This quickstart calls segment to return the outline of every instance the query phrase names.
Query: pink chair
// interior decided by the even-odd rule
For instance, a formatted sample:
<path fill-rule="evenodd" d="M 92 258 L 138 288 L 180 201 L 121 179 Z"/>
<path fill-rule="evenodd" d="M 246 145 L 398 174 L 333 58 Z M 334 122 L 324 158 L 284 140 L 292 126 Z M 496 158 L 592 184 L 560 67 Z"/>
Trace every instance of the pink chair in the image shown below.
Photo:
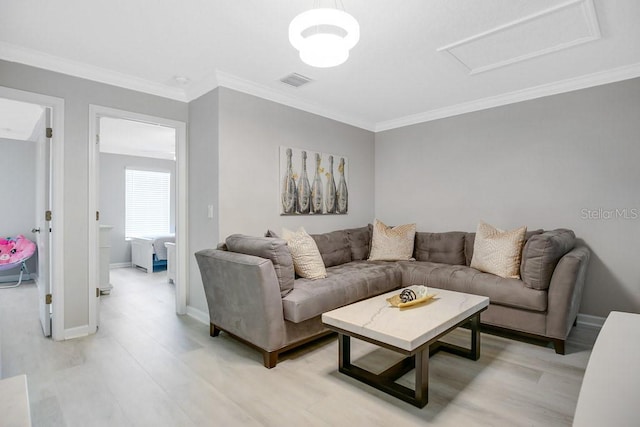
<path fill-rule="evenodd" d="M 2 271 L 20 267 L 20 274 L 18 284 L 0 286 L 0 288 L 11 288 L 19 286 L 21 284 L 24 272 L 29 273 L 25 262 L 35 253 L 36 247 L 35 243 L 26 238 L 22 235 L 19 235 L 14 238 L 0 238 L 0 271 Z"/>

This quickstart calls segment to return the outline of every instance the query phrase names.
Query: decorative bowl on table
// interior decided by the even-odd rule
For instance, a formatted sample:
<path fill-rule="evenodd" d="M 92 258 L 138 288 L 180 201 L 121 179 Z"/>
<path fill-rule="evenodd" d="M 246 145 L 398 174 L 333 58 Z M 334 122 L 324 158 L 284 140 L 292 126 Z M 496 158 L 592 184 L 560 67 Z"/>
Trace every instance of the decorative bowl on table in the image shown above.
<path fill-rule="evenodd" d="M 387 299 L 390 305 L 394 307 L 403 308 L 413 306 L 429 300 L 437 295 L 433 293 L 430 294 L 427 287 L 422 285 L 413 285 L 402 289 L 400 293 L 393 296 Z"/>

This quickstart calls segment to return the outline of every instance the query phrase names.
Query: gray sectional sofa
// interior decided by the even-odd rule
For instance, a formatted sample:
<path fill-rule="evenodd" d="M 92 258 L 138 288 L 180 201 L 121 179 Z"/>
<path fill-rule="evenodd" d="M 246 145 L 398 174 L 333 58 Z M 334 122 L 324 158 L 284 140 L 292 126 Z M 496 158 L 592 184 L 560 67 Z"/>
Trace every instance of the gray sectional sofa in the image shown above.
<path fill-rule="evenodd" d="M 232 235 L 218 248 L 199 251 L 195 255 L 202 275 L 210 316 L 210 334 L 216 337 L 222 330 L 263 352 L 264 366 L 271 368 L 277 364 L 278 354 L 330 333 L 321 323 L 321 313 L 413 283 L 490 297 L 490 306 L 482 315 L 481 324 L 552 341 L 557 353 L 564 354 L 564 344 L 578 313 L 590 252 L 585 246 L 576 246 L 574 232 L 565 229 L 528 231 L 522 255 L 521 279 L 506 279 L 469 267 L 473 253 L 475 233 L 456 232 L 434 233 L 416 232 L 414 251 L 415 261 L 367 261 L 372 233 L 371 226 L 313 235 L 327 270 L 326 279 L 311 280 L 295 277 L 292 260 L 286 242 L 279 238 Z"/>

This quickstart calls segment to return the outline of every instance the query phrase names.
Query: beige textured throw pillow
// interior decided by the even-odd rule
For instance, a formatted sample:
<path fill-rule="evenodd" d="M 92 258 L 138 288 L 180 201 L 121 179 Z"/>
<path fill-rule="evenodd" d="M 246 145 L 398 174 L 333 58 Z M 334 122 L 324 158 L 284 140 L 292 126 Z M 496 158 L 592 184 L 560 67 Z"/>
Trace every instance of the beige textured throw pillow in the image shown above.
<path fill-rule="evenodd" d="M 370 260 L 394 261 L 399 260 L 412 260 L 416 228 L 416 224 L 407 224 L 390 228 L 380 221 L 375 220 L 373 228 L 371 249 L 369 259 Z"/>
<path fill-rule="evenodd" d="M 481 271 L 494 274 L 501 277 L 519 279 L 521 257 L 526 231 L 526 226 L 521 227 L 510 231 L 503 231 L 481 221 L 478 225 L 474 244 L 473 255 L 470 266 Z"/>
<path fill-rule="evenodd" d="M 315 242 L 311 236 L 307 233 L 302 226 L 295 232 L 285 229 L 282 230 L 282 238 L 287 241 L 294 265 L 295 271 L 300 277 L 311 279 L 319 279 L 327 276 L 325 267 L 321 255 Z"/>

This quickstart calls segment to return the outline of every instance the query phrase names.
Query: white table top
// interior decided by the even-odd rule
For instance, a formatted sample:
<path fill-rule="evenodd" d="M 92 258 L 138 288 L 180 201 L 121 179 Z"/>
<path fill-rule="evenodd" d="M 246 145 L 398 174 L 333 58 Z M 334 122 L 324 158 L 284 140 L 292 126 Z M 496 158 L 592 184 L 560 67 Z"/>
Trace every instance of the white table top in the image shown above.
<path fill-rule="evenodd" d="M 489 298 L 482 296 L 473 295 L 439 289 L 430 289 L 429 293 L 437 294 L 433 300 L 409 308 L 401 309 L 390 306 L 386 299 L 393 295 L 400 294 L 400 289 L 327 312 L 322 315 L 322 321 L 327 325 L 411 352 L 461 321 L 489 305 Z"/>
<path fill-rule="evenodd" d="M 640 422 L 640 314 L 617 312 L 611 312 L 599 334 L 591 354 L 583 380 L 574 417 L 574 426 L 637 426 Z"/>
<path fill-rule="evenodd" d="M 20 375 L 0 380 L 0 426 L 21 427 L 31 427 L 30 409 L 27 385 L 27 380 L 25 375 Z"/>

